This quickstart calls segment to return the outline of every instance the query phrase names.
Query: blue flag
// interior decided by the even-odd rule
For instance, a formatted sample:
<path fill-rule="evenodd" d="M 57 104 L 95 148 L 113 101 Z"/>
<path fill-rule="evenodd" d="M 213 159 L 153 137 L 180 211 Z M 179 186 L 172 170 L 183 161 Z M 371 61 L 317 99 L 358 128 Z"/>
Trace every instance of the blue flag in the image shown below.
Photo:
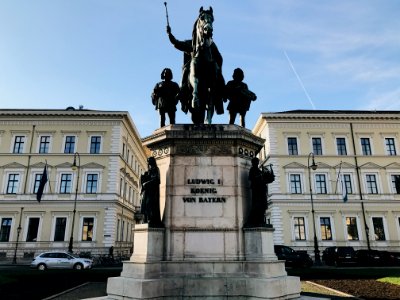
<path fill-rule="evenodd" d="M 43 171 L 40 182 L 37 192 L 36 197 L 38 202 L 40 203 L 41 199 L 43 194 L 44 188 L 48 180 L 47 173 L 47 164 L 46 164 Z"/>

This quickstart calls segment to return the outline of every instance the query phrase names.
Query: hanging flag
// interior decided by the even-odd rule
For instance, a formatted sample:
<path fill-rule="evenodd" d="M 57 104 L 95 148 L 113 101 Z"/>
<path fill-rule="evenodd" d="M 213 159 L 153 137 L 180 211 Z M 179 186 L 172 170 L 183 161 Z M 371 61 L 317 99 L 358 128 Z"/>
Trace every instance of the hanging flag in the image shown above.
<path fill-rule="evenodd" d="M 48 180 L 47 173 L 47 162 L 46 164 L 43 171 L 40 182 L 37 192 L 37 197 L 36 197 L 38 202 L 40 203 L 41 199 L 43 194 L 44 188 Z"/>
<path fill-rule="evenodd" d="M 345 201 L 345 204 L 348 200 L 347 188 L 346 187 L 345 182 L 343 178 L 343 173 L 340 178 L 341 178 L 341 183 L 342 193 L 342 197 L 344 203 Z"/>
<path fill-rule="evenodd" d="M 400 194 L 400 175 L 395 175 L 395 185 L 396 193 L 399 194 Z"/>

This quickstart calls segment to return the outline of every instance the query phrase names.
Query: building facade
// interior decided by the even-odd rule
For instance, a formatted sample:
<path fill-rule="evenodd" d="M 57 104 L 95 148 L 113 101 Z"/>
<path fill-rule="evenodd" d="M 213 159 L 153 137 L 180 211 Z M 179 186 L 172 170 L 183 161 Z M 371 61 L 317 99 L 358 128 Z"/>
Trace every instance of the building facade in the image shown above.
<path fill-rule="evenodd" d="M 253 130 L 254 134 L 266 139 L 264 148 L 259 155 L 265 165 L 272 164 L 277 179 L 269 186 L 269 205 L 266 218 L 275 228 L 274 243 L 288 245 L 300 250 L 307 250 L 310 254 L 314 253 L 314 232 L 320 251 L 329 246 L 352 246 L 356 249 L 368 249 L 400 251 L 400 111 L 352 111 L 297 110 L 288 112 L 262 113 Z"/>
<path fill-rule="evenodd" d="M 146 157 L 138 132 L 128 113 L 121 111 L 96 111 L 70 107 L 65 110 L 0 110 L 0 257 L 30 257 L 48 249 L 67 250 L 72 239 L 73 252 L 90 252 L 94 254 L 107 254 L 110 247 L 114 246 L 114 253 L 129 253 L 132 246 L 131 230 L 135 222 L 135 213 L 140 208 L 139 188 L 140 174 L 147 168 Z M 37 201 L 36 194 L 46 166 L 48 180 L 41 201 Z"/>

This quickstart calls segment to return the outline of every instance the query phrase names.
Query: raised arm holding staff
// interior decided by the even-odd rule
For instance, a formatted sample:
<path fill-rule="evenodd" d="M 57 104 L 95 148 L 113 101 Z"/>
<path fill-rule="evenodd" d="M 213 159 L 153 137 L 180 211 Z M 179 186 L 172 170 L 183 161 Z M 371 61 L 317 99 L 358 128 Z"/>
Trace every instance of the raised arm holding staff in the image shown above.
<path fill-rule="evenodd" d="M 199 16 L 194 25 L 191 40 L 181 41 L 177 40 L 172 34 L 169 24 L 168 14 L 166 2 L 163 2 L 166 8 L 167 26 L 167 32 L 170 42 L 179 50 L 184 52 L 184 63 L 182 76 L 181 89 L 179 96 L 184 111 L 189 110 L 192 115 L 192 120 L 194 124 L 203 124 L 205 120 L 205 112 L 207 112 L 207 123 L 211 124 L 214 111 L 218 114 L 223 114 L 223 92 L 225 84 L 221 71 L 223 59 L 217 47 L 212 38 L 214 17 L 212 8 L 205 10 L 201 7 L 199 12 Z"/>

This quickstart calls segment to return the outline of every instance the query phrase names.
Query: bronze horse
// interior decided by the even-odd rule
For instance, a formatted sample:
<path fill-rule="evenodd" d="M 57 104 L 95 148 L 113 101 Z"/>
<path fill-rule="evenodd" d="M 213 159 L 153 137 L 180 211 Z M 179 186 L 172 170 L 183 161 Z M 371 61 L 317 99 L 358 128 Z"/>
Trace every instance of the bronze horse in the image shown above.
<path fill-rule="evenodd" d="M 192 120 L 194 124 L 203 124 L 205 119 L 205 113 L 207 110 L 207 123 L 211 124 L 213 115 L 215 110 L 217 114 L 223 114 L 223 93 L 225 82 L 222 73 L 222 65 L 223 59 L 217 47 L 212 38 L 213 34 L 213 22 L 214 20 L 212 7 L 205 11 L 202 6 L 199 12 L 199 16 L 193 26 L 191 58 L 189 76 L 188 80 L 192 98 L 188 104 L 189 110 L 192 114 Z"/>

